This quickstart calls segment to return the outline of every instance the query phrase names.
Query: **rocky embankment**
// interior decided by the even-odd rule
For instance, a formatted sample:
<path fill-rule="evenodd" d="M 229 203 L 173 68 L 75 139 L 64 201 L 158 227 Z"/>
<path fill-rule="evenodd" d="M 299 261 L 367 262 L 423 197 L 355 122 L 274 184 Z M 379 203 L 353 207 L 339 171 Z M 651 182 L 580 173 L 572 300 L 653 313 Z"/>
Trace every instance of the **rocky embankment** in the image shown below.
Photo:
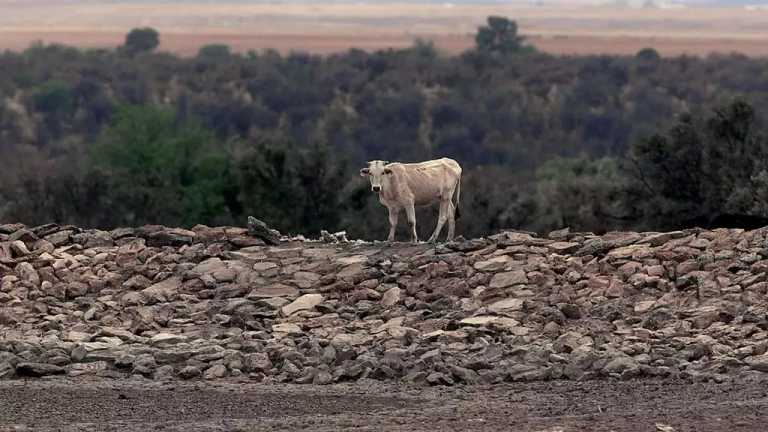
<path fill-rule="evenodd" d="M 137 375 L 152 379 L 213 379 L 238 376 L 261 382 L 328 383 L 364 379 L 404 381 L 429 384 L 482 383 L 560 379 L 667 377 L 721 381 L 733 376 L 768 373 L 767 230 L 694 230 L 664 233 L 612 233 L 602 236 L 562 231 L 543 236 L 507 231 L 487 238 L 437 245 L 385 244 L 341 241 L 325 232 L 324 241 L 272 240 L 270 246 L 244 229 L 197 227 L 190 231 L 155 226 L 99 231 L 52 225 L 31 228 L 20 225 L 0 225 L 0 378 L 58 375 L 120 378 Z"/>

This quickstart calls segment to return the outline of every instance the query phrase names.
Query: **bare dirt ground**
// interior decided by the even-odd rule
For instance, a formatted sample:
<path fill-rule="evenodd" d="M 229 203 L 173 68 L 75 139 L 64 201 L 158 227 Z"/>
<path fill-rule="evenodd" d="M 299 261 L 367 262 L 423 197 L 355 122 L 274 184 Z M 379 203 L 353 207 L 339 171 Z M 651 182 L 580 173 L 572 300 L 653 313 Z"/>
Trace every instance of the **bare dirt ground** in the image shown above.
<path fill-rule="evenodd" d="M 448 54 L 456 54 L 474 45 L 473 35 L 488 15 L 502 15 L 518 21 L 521 30 L 538 49 L 557 54 L 633 54 L 643 47 L 654 47 L 664 55 L 724 53 L 737 52 L 753 56 L 768 56 L 768 10 L 749 10 L 744 8 L 636 9 L 571 5 L 535 7 L 523 4 L 474 5 L 396 3 L 388 4 L 339 4 L 314 2 L 302 4 L 271 4 L 223 2 L 196 2 L 180 4 L 172 2 L 109 2 L 46 0 L 0 0 L 0 49 L 23 50 L 36 41 L 53 42 L 89 48 L 118 46 L 132 27 L 152 26 L 161 32 L 161 49 L 184 55 L 194 55 L 202 45 L 223 42 L 239 52 L 272 48 L 285 52 L 296 50 L 324 54 L 343 51 L 353 47 L 369 50 L 406 47 L 418 38 L 433 40 L 438 48 Z"/>
<path fill-rule="evenodd" d="M 421 431 L 497 431 L 502 430 L 551 432 L 588 431 L 684 431 L 709 432 L 764 431 L 768 415 L 768 381 L 762 379 L 719 384 L 645 380 L 626 382 L 613 381 L 557 382 L 500 385 L 488 387 L 422 388 L 388 385 L 375 382 L 328 386 L 262 385 L 245 382 L 207 383 L 157 383 L 146 381 L 6 381 L 0 383 L 0 431 L 205 431 L 307 430 L 324 431 L 354 430 Z"/>

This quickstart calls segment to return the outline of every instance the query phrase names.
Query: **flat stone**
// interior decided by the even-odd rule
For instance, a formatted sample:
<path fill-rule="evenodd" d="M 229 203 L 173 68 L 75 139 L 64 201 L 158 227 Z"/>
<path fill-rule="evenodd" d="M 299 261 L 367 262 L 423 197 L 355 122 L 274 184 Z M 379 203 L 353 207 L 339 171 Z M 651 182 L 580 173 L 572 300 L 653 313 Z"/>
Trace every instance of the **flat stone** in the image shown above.
<path fill-rule="evenodd" d="M 528 279 L 524 270 L 515 270 L 515 271 L 505 272 L 496 274 L 491 280 L 490 285 L 489 283 L 490 288 L 504 288 L 515 285 L 524 284 L 528 284 Z"/>
<path fill-rule="evenodd" d="M 146 245 L 154 247 L 170 246 L 179 247 L 185 245 L 190 245 L 195 242 L 196 233 L 189 230 L 177 228 L 163 228 L 165 229 L 149 234 Z"/>
<path fill-rule="evenodd" d="M 493 316 L 477 316 L 466 318 L 461 320 L 460 323 L 461 324 L 469 326 L 487 326 L 491 325 L 506 328 L 513 328 L 519 326 L 519 322 L 513 319 L 509 318 Z"/>
<path fill-rule="evenodd" d="M 508 298 L 496 302 L 492 304 L 487 307 L 490 312 L 496 313 L 518 311 L 523 309 L 524 299 L 512 298 Z"/>
<path fill-rule="evenodd" d="M 365 334 L 353 333 L 341 333 L 336 335 L 332 338 L 331 343 L 335 346 L 348 345 L 353 346 L 357 346 L 364 345 L 374 339 L 369 335 Z"/>
<path fill-rule="evenodd" d="M 631 245 L 617 248 L 612 250 L 608 252 L 607 257 L 615 259 L 626 259 L 631 258 L 634 256 L 640 256 L 645 255 L 650 253 L 650 248 L 646 245 L 640 244 L 638 245 Z"/>
<path fill-rule="evenodd" d="M 97 362 L 82 363 L 78 363 L 70 364 L 67 368 L 67 374 L 73 377 L 85 375 L 94 375 L 99 373 L 108 369 L 108 363 L 105 361 L 95 361 Z"/>
<path fill-rule="evenodd" d="M 283 333 L 291 335 L 300 335 L 304 333 L 298 325 L 291 323 L 279 323 L 281 324 L 276 324 L 272 326 L 272 333 Z"/>
<path fill-rule="evenodd" d="M 341 257 L 335 261 L 343 266 L 348 266 L 354 264 L 360 264 L 367 263 L 368 259 L 365 255 L 353 255 L 355 256 Z"/>
<path fill-rule="evenodd" d="M 297 288 L 284 284 L 277 283 L 266 286 L 258 287 L 252 290 L 246 297 L 250 299 L 259 298 L 282 297 L 293 297 L 299 295 L 299 291 Z"/>
<path fill-rule="evenodd" d="M 485 261 L 480 261 L 474 264 L 474 268 L 479 271 L 490 272 L 494 272 L 502 270 L 505 268 L 510 259 L 507 255 L 502 255 Z"/>
<path fill-rule="evenodd" d="M 258 262 L 253 264 L 253 270 L 258 272 L 262 272 L 277 268 L 279 267 L 278 265 L 272 262 L 265 261 L 263 262 Z"/>
<path fill-rule="evenodd" d="M 195 275 L 200 276 L 207 274 L 211 274 L 217 271 L 226 270 L 228 267 L 226 263 L 219 258 L 214 257 L 205 260 L 200 263 L 193 268 L 190 272 Z"/>
<path fill-rule="evenodd" d="M 279 309 L 288 303 L 290 301 L 282 297 L 271 297 L 267 298 L 261 299 L 255 302 L 255 306 L 260 307 L 265 307 L 269 309 L 275 310 Z"/>
<path fill-rule="evenodd" d="M 746 359 L 746 363 L 750 366 L 751 369 L 756 370 L 762 372 L 768 372 L 768 354 L 763 354 L 765 355 L 757 356 Z"/>
<path fill-rule="evenodd" d="M 574 252 L 580 248 L 580 244 L 572 242 L 555 242 L 546 246 L 556 253 L 561 254 L 569 254 Z"/>
<path fill-rule="evenodd" d="M 141 292 L 150 303 L 155 302 L 166 302 L 171 301 L 178 296 L 179 289 L 182 283 L 181 278 L 177 277 L 172 277 L 157 283 L 141 291 Z"/>
<path fill-rule="evenodd" d="M 321 294 L 306 294 L 294 300 L 292 303 L 282 307 L 282 312 L 286 317 L 296 312 L 303 310 L 312 310 L 316 306 L 321 303 L 324 299 Z"/>
<path fill-rule="evenodd" d="M 150 344 L 157 346 L 161 346 L 174 345 L 185 341 L 187 340 L 186 336 L 168 333 L 158 333 L 150 338 Z"/>
<path fill-rule="evenodd" d="M 309 258 L 318 259 L 327 258 L 332 256 L 337 253 L 337 249 L 325 248 L 307 248 L 302 251 L 302 255 Z"/>
<path fill-rule="evenodd" d="M 685 233 L 681 231 L 672 231 L 674 232 L 660 233 L 649 233 L 643 238 L 638 243 L 646 243 L 652 246 L 659 246 L 673 239 L 685 237 Z"/>
<path fill-rule="evenodd" d="M 73 234 L 71 237 L 73 242 L 83 245 L 86 248 L 109 247 L 114 246 L 114 241 L 109 232 L 98 230 L 89 230 L 78 234 Z"/>
<path fill-rule="evenodd" d="M 359 263 L 356 263 L 345 266 L 342 270 L 337 273 L 337 278 L 343 280 L 354 280 L 356 276 L 357 276 L 363 273 L 365 269 L 363 265 Z"/>
<path fill-rule="evenodd" d="M 298 271 L 293 274 L 292 277 L 294 280 L 298 281 L 315 282 L 317 281 L 322 277 L 318 274 L 313 272 L 303 271 Z"/>
<path fill-rule="evenodd" d="M 73 342 L 88 342 L 92 339 L 92 335 L 87 333 L 74 331 L 69 331 L 65 333 L 63 340 Z"/>
<path fill-rule="evenodd" d="M 55 247 L 59 247 L 67 244 L 71 242 L 71 237 L 75 232 L 71 230 L 64 230 L 48 235 L 44 239 L 49 242 Z"/>
<path fill-rule="evenodd" d="M 237 272 L 230 268 L 226 268 L 224 269 L 220 269 L 213 272 L 212 273 L 213 278 L 218 282 L 222 283 L 234 281 L 237 277 Z"/>
<path fill-rule="evenodd" d="M 380 301 L 381 305 L 387 307 L 391 307 L 400 302 L 401 298 L 401 289 L 398 287 L 393 287 L 386 291 L 382 297 Z"/>
<path fill-rule="evenodd" d="M 634 311 L 637 313 L 643 313 L 647 312 L 652 309 L 656 302 L 655 300 L 650 300 L 648 301 L 643 301 L 636 303 L 634 307 Z"/>

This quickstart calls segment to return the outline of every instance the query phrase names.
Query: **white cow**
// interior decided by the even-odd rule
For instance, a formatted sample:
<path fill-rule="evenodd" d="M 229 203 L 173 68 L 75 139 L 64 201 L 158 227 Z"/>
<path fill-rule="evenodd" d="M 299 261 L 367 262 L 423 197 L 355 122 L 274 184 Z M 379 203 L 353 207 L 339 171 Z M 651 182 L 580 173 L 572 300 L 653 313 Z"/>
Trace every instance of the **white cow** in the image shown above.
<path fill-rule="evenodd" d="M 448 222 L 448 241 L 453 240 L 455 232 L 455 220 L 459 218 L 460 182 L 462 170 L 457 162 L 447 157 L 435 160 L 409 164 L 384 162 L 380 160 L 370 161 L 367 168 L 360 169 L 360 175 L 370 179 L 372 190 L 379 194 L 379 201 L 388 208 L 390 227 L 388 241 L 393 242 L 400 211 L 405 209 L 412 236 L 413 242 L 418 242 L 415 214 L 415 206 L 431 205 L 436 202 L 440 203 L 437 225 L 429 241 L 435 243 L 446 221 Z M 455 190 L 457 202 L 452 201 Z"/>

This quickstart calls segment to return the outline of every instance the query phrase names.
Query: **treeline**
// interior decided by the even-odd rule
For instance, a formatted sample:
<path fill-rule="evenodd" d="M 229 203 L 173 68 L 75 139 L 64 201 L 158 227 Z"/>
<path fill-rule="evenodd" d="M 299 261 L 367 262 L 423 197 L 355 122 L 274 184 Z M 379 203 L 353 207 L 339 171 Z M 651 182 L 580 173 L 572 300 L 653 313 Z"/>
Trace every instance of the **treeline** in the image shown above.
<path fill-rule="evenodd" d="M 665 229 L 707 223 L 722 212 L 767 217 L 768 173 L 765 168 L 766 141 L 761 133 L 768 113 L 768 60 L 735 55 L 663 58 L 650 48 L 631 56 L 551 56 L 528 47 L 513 21 L 494 16 L 477 32 L 477 47 L 455 57 L 441 55 L 430 42 L 418 41 L 410 48 L 369 53 L 359 50 L 327 56 L 269 51 L 236 54 L 220 43 L 203 47 L 194 59 L 155 52 L 161 35 L 149 28 L 131 31 L 124 45 L 114 50 L 83 50 L 57 45 L 35 45 L 20 53 L 0 53 L 0 220 L 33 224 L 55 222 L 104 227 L 150 223 L 189 226 L 199 223 L 244 225 L 245 215 L 255 215 L 285 232 L 317 235 L 320 229 L 347 230 L 353 237 L 380 238 L 385 236 L 386 214 L 356 171 L 368 160 L 415 161 L 444 156 L 456 159 L 463 166 L 461 235 L 477 237 L 505 227 L 541 231 L 563 227 L 600 232 L 616 228 Z M 421 218 L 421 230 L 431 231 L 434 218 Z"/>

